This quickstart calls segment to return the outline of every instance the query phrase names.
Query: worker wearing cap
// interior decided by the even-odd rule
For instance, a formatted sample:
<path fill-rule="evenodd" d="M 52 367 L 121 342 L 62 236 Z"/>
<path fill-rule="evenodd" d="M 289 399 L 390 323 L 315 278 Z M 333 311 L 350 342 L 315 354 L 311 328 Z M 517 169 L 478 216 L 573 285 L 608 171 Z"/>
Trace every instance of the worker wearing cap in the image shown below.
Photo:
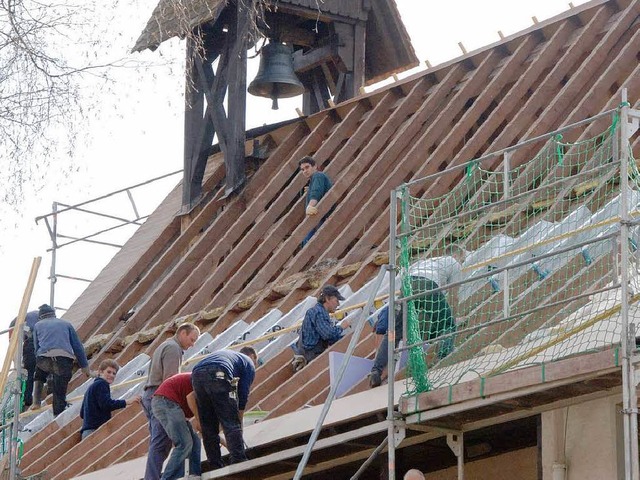
<path fill-rule="evenodd" d="M 298 354 L 304 357 L 305 361 L 309 362 L 318 356 L 332 344 L 338 341 L 343 335 L 343 331 L 350 326 L 349 322 L 345 320 L 338 326 L 330 317 L 330 313 L 335 312 L 339 305 L 339 302 L 345 299 L 334 285 L 326 285 L 322 290 L 318 298 L 317 304 L 306 312 L 302 325 L 299 339 L 296 349 Z"/>

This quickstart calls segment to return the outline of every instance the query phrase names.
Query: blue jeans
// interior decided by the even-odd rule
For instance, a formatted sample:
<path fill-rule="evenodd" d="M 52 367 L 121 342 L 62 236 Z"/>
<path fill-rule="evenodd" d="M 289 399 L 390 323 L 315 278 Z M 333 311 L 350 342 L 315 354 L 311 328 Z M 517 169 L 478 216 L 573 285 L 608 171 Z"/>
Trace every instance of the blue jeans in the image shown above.
<path fill-rule="evenodd" d="M 192 382 L 197 401 L 204 446 L 210 464 L 214 469 L 224 467 L 221 456 L 219 431 L 221 425 L 224 432 L 231 463 L 236 463 L 247 460 L 242 433 L 242 427 L 239 415 L 237 393 L 228 379 L 222 379 L 216 378 L 216 374 L 219 370 L 211 366 L 192 373 Z"/>
<path fill-rule="evenodd" d="M 376 371 L 380 376 L 387 367 L 388 357 L 388 328 L 384 335 L 382 341 L 378 347 L 372 369 L 372 372 Z M 403 335 L 402 314 L 401 312 L 395 315 L 395 346 L 397 349 L 400 339 L 401 341 Z"/>
<path fill-rule="evenodd" d="M 171 440 L 158 420 L 153 414 L 151 404 L 151 399 L 157 388 L 152 386 L 144 391 L 141 404 L 149 422 L 149 432 L 150 436 L 149 445 L 149 450 L 147 458 L 144 480 L 159 480 L 161 476 L 163 462 L 168 457 L 172 444 Z"/>
<path fill-rule="evenodd" d="M 173 443 L 174 447 L 161 480 L 172 480 L 184 477 L 184 462 L 188 457 L 190 474 L 201 475 L 201 462 L 200 464 L 201 450 L 200 439 L 186 418 L 184 412 L 179 404 L 163 396 L 154 396 L 152 399 L 152 411 L 154 415 L 161 424 L 169 437 Z"/>
<path fill-rule="evenodd" d="M 81 434 L 81 440 L 83 440 L 96 431 L 96 429 L 90 429 L 88 430 L 83 430 Z"/>

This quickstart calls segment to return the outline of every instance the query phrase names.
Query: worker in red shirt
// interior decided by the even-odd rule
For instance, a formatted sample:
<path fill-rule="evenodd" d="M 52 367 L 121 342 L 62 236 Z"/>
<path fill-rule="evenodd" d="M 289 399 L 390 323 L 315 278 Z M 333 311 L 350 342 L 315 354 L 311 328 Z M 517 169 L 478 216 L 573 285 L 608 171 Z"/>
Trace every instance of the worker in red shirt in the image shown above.
<path fill-rule="evenodd" d="M 160 423 L 171 440 L 174 446 L 165 470 L 161 476 L 161 480 L 171 480 L 184 477 L 184 460 L 189 459 L 189 479 L 200 478 L 201 472 L 201 441 L 188 419 L 195 417 L 195 429 L 200 430 L 197 414 L 196 400 L 191 381 L 191 373 L 180 373 L 163 381 L 154 394 L 151 401 L 151 406 L 153 414 Z"/>

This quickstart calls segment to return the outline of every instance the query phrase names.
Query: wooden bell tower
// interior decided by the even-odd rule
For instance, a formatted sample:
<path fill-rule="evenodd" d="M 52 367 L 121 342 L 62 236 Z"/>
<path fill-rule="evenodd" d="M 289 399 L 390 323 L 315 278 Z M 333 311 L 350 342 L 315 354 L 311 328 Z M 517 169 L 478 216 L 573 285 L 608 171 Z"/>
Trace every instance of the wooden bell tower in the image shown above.
<path fill-rule="evenodd" d="M 180 0 L 161 0 L 133 50 L 154 49 L 165 40 L 174 36 L 184 36 L 187 42 L 183 200 L 183 212 L 188 212 L 199 202 L 207 159 L 215 136 L 224 155 L 226 171 L 226 195 L 240 190 L 245 182 L 246 105 L 247 101 L 247 49 L 259 49 L 262 42 L 258 37 L 268 38 L 292 46 L 294 72 L 303 85 L 302 112 L 309 115 L 358 95 L 361 87 L 416 66 L 418 62 L 393 0 Z"/>

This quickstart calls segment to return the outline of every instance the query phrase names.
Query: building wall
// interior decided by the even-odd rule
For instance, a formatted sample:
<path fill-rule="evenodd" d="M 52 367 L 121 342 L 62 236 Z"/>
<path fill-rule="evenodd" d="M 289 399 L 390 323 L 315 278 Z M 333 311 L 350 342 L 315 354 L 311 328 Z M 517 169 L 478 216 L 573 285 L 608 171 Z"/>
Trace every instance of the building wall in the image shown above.
<path fill-rule="evenodd" d="M 537 447 L 529 447 L 500 455 L 466 463 L 464 469 L 464 475 L 466 479 L 481 480 L 537 480 Z M 427 474 L 424 476 L 428 480 L 457 480 L 457 467 L 454 467 Z"/>
<path fill-rule="evenodd" d="M 554 467 L 561 470 L 560 464 L 566 466 L 565 480 L 596 480 L 620 478 L 618 447 L 620 432 L 616 405 L 621 399 L 617 396 L 612 396 L 548 412 L 542 413 L 542 450 L 543 480 L 552 480 Z"/>

